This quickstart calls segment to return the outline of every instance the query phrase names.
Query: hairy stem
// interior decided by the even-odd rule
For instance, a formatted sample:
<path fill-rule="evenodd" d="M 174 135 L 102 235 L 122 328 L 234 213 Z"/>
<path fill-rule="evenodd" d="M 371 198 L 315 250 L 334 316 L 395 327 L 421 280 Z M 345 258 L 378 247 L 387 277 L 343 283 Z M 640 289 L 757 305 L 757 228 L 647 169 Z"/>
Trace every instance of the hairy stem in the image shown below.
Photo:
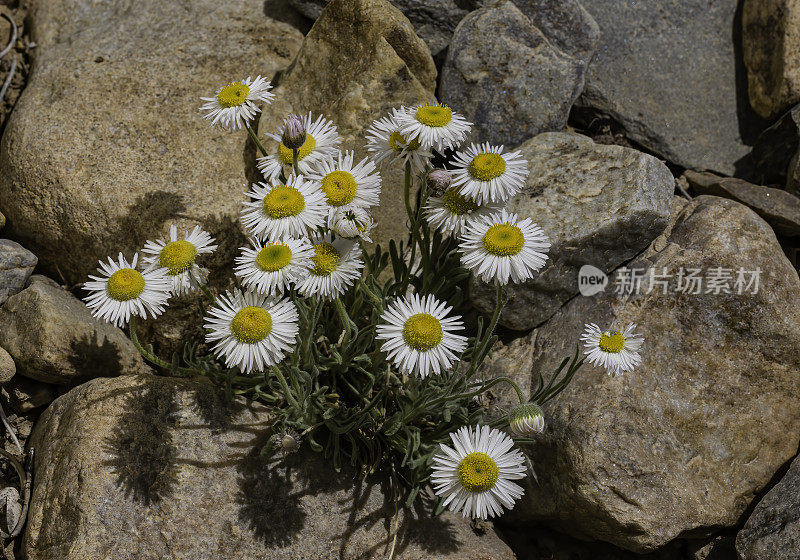
<path fill-rule="evenodd" d="M 247 123 L 246 128 L 251 138 L 254 142 L 263 156 L 267 156 L 268 154 L 266 150 L 249 124 Z"/>

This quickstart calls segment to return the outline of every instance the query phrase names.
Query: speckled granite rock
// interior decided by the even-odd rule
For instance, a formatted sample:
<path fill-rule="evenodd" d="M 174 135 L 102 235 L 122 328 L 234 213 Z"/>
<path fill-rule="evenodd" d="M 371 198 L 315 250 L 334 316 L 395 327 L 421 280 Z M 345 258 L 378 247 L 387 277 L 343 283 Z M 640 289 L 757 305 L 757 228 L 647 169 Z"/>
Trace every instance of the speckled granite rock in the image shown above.
<path fill-rule="evenodd" d="M 38 261 L 36 256 L 16 242 L 5 239 L 0 239 L 0 306 L 10 297 L 24 288 Z"/>
<path fill-rule="evenodd" d="M 182 225 L 204 224 L 224 245 L 231 239 L 238 244 L 242 238 L 236 223 L 247 166 L 254 155 L 246 135 L 213 130 L 199 117 L 200 96 L 211 94 L 224 82 L 255 74 L 271 77 L 289 64 L 303 39 L 299 30 L 265 16 L 263 0 L 173 2 L 112 0 L 100 2 L 55 0 L 36 3 L 28 16 L 35 48 L 30 80 L 7 123 L 0 147 L 0 208 L 8 217 L 7 231 L 37 254 L 47 271 L 59 269 L 68 283 L 82 282 L 101 256 L 139 249 L 143 242 L 166 232 L 170 221 L 179 219 Z"/>
<path fill-rule="evenodd" d="M 598 368 L 586 365 L 563 393 L 544 407 L 547 428 L 537 443 L 527 449 L 535 465 L 539 483 L 526 483 L 526 496 L 503 521 L 520 524 L 545 522 L 582 538 L 604 540 L 637 552 L 651 551 L 679 537 L 698 538 L 735 525 L 778 470 L 797 451 L 800 428 L 798 382 L 800 378 L 800 279 L 780 248 L 769 225 L 741 203 L 703 195 L 681 206 L 667 230 L 627 268 L 669 274 L 667 288 L 657 284 L 649 294 L 647 281 L 639 292 L 621 296 L 613 288 L 628 277 L 618 270 L 607 291 L 592 297 L 578 296 L 527 338 L 530 356 L 522 356 L 521 367 L 503 370 L 528 389 L 539 374 L 552 372 L 560 359 L 574 352 L 585 323 L 625 325 L 633 321 L 645 339 L 641 364 L 634 372 L 611 378 Z M 740 295 L 735 284 L 738 270 L 761 271 L 757 294 L 743 284 Z M 718 268 L 731 271 L 728 290 L 707 281 L 710 271 Z M 686 274 L 700 268 L 703 283 L 698 294 L 686 286 Z M 684 269 L 683 290 L 678 291 L 678 274 Z"/>
<path fill-rule="evenodd" d="M 745 0 L 742 5 L 742 43 L 743 57 L 747 70 L 749 99 L 753 108 L 764 118 L 773 119 L 786 109 L 800 101 L 800 3 L 796 0 Z"/>
<path fill-rule="evenodd" d="M 436 76 L 436 70 L 428 49 L 402 14 L 386 0 L 334 0 L 325 9 L 307 36 L 297 57 L 275 91 L 276 100 L 262 115 L 259 129 L 261 133 L 275 132 L 288 112 L 323 114 L 335 123 L 343 140 L 341 148 L 355 151 L 357 161 L 367 155 L 365 131 L 375 119 L 386 115 L 391 108 L 433 100 Z M 405 216 L 402 171 L 395 170 L 382 174 L 381 205 L 373 209 L 372 214 L 378 225 L 372 238 L 385 246 L 389 238 L 404 239 L 408 234 L 401 217 Z M 277 142 L 266 141 L 266 150 L 277 150 Z"/>
<path fill-rule="evenodd" d="M 608 115 L 621 124 L 629 138 L 676 164 L 699 170 L 712 170 L 731 176 L 749 150 L 742 131 L 750 132 L 751 120 L 758 120 L 756 115 L 749 112 L 745 88 L 737 87 L 736 55 L 732 38 L 738 0 L 664 0 L 657 2 L 632 2 L 628 0 L 581 0 L 581 4 L 599 24 L 601 37 L 596 54 L 587 72 L 585 89 L 577 104 Z"/>
<path fill-rule="evenodd" d="M 110 376 L 148 371 L 139 353 L 121 329 L 93 318 L 85 304 L 49 279 L 35 274 L 28 288 L 10 298 L 0 310 L 0 345 L 14 358 L 18 374 L 35 380 L 64 385 L 75 384 L 97 376 Z"/>
<path fill-rule="evenodd" d="M 30 441 L 37 451 L 31 507 L 22 547 L 27 560 L 161 560 L 165 558 L 235 558 L 285 560 L 311 559 L 352 560 L 386 556 L 391 542 L 388 531 L 395 506 L 384 498 L 379 485 L 357 481 L 353 472 L 335 473 L 330 465 L 312 452 L 291 455 L 279 464 L 260 452 L 267 443 L 268 411 L 262 406 L 241 401 L 227 406 L 206 381 L 147 376 L 92 380 L 56 400 L 40 417 Z M 399 560 L 514 560 L 513 552 L 491 531 L 478 537 L 465 519 L 448 514 L 433 519 L 422 509 L 414 513 L 402 512 L 395 556 Z"/>
<path fill-rule="evenodd" d="M 578 293 L 578 271 L 587 264 L 609 272 L 644 249 L 654 238 L 661 234 L 669 219 L 674 180 L 667 167 L 653 157 L 625 147 L 596 144 L 586 136 L 570 133 L 544 133 L 519 146 L 529 163 L 530 173 L 524 190 L 508 202 L 507 209 L 523 217 L 530 217 L 543 228 L 552 243 L 546 265 L 536 278 L 522 284 L 509 284 L 505 291 L 510 298 L 501 315 L 500 324 L 516 330 L 526 330 L 541 324 L 556 312 L 562 304 Z M 475 279 L 471 286 L 471 300 L 480 311 L 489 314 L 494 307 L 494 288 Z"/>
<path fill-rule="evenodd" d="M 597 24 L 576 0 L 516 1 L 506 0 L 472 12 L 461 22 L 456 30 L 443 68 L 439 96 L 475 124 L 470 139 L 515 146 L 541 132 L 562 130 L 566 124 L 570 109 L 583 88 L 586 70 L 596 48 L 599 32 Z"/>
<path fill-rule="evenodd" d="M 775 560 L 781 558 L 800 558 L 800 458 L 796 458 L 780 481 L 762 498 L 736 537 L 736 549 L 740 560 Z"/>

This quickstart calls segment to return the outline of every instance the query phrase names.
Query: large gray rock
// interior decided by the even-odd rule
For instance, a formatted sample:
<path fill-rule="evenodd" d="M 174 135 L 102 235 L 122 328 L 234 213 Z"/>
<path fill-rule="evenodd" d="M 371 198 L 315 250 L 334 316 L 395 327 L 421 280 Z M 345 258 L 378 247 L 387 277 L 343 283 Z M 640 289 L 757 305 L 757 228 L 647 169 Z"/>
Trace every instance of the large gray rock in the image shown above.
<path fill-rule="evenodd" d="M 225 82 L 259 74 L 271 77 L 290 63 L 303 38 L 299 30 L 264 15 L 264 0 L 168 2 L 146 0 L 133 4 L 127 0 L 85 1 L 55 0 L 36 3 L 28 17 L 33 40 L 37 43 L 29 82 L 6 125 L 0 148 L 0 207 L 8 219 L 8 232 L 36 253 L 47 271 L 59 270 L 68 284 L 83 282 L 102 256 L 139 249 L 144 241 L 164 234 L 172 220 L 187 228 L 199 222 L 214 234 L 222 246 L 242 241 L 236 220 L 249 165 L 255 155 L 245 133 L 232 134 L 210 127 L 199 115 L 200 96 L 209 96 Z"/>
<path fill-rule="evenodd" d="M 700 173 L 687 170 L 684 175 L 694 193 L 718 196 L 735 200 L 749 207 L 767 221 L 777 233 L 789 236 L 800 236 L 800 198 L 783 190 L 756 185 L 737 178 L 719 177 L 710 173 Z"/>
<path fill-rule="evenodd" d="M 0 306 L 10 297 L 24 288 L 38 261 L 36 256 L 16 242 L 5 239 L 0 239 Z"/>
<path fill-rule="evenodd" d="M 781 558 L 800 558 L 800 458 L 796 458 L 780 481 L 760 500 L 736 538 L 736 549 L 740 560 L 775 560 Z"/>
<path fill-rule="evenodd" d="M 530 173 L 524 190 L 508 202 L 507 208 L 521 217 L 530 217 L 543 228 L 552 243 L 545 267 L 536 278 L 523 284 L 509 284 L 505 291 L 511 298 L 501 314 L 500 324 L 516 330 L 530 329 L 545 321 L 578 292 L 578 272 L 583 265 L 592 265 L 607 273 L 641 251 L 662 232 L 669 219 L 674 180 L 668 168 L 656 158 L 626 147 L 596 144 L 585 136 L 569 133 L 545 133 L 525 142 L 520 149 L 530 165 Z M 494 306 L 495 296 L 493 287 L 478 281 L 472 281 L 472 301 L 481 312 L 490 313 Z"/>
<path fill-rule="evenodd" d="M 576 0 L 549 0 L 541 2 L 507 0 L 472 12 L 459 25 L 454 35 L 442 73 L 439 96 L 475 124 L 471 139 L 515 146 L 540 132 L 562 130 L 566 124 L 570 109 L 583 88 L 586 69 L 594 53 L 599 33 L 597 24 Z"/>
<path fill-rule="evenodd" d="M 742 7 L 742 46 L 744 62 L 747 68 L 748 92 L 751 105 L 763 118 L 772 119 L 786 109 L 800 100 L 800 7 L 798 0 L 744 0 Z"/>
<path fill-rule="evenodd" d="M 32 501 L 22 546 L 27 560 L 139 560 L 228 558 L 295 560 L 383 558 L 388 555 L 394 504 L 383 496 L 379 485 L 357 480 L 357 473 L 347 470 L 339 474 L 317 454 L 301 452 L 277 463 L 269 457 L 269 411 L 260 405 L 238 401 L 228 406 L 208 382 L 147 376 L 127 376 L 94 380 L 57 399 L 39 419 L 30 441 L 37 454 Z M 414 512 L 401 510 L 395 559 L 402 560 L 514 560 L 513 552 L 491 531 L 479 537 L 471 530 L 469 522 L 449 513 L 432 519 L 423 506 Z"/>
<path fill-rule="evenodd" d="M 657 2 L 632 2 L 628 0 L 580 0 L 599 25 L 601 37 L 597 52 L 587 73 L 585 89 L 577 104 L 611 116 L 622 125 L 628 137 L 672 162 L 688 168 L 713 170 L 732 176 L 739 160 L 749 152 L 740 130 L 749 128 L 750 118 L 744 87 L 737 88 L 736 56 L 732 37 L 738 0 L 665 0 Z"/>
<path fill-rule="evenodd" d="M 264 112 L 259 122 L 260 133 L 275 132 L 289 112 L 323 114 L 335 123 L 342 138 L 341 150 L 353 150 L 357 161 L 368 155 L 365 149 L 365 132 L 375 119 L 386 116 L 392 107 L 415 105 L 434 100 L 436 69 L 427 48 L 402 13 L 385 0 L 335 0 L 328 5 L 307 36 L 297 57 L 281 80 L 281 84 L 275 91 L 277 98 Z M 403 173 L 396 168 L 382 175 L 381 205 L 372 209 L 372 215 L 378 224 L 371 238 L 386 247 L 390 238 L 399 240 L 408 238 L 403 197 Z M 273 153 L 277 150 L 277 143 L 268 139 L 263 145 Z"/>
<path fill-rule="evenodd" d="M 437 56 L 443 53 L 447 48 L 454 30 L 461 19 L 468 13 L 469 3 L 459 0 L 391 0 L 392 4 L 400 10 L 410 21 L 419 37 L 424 40 L 433 56 Z M 330 0 L 290 0 L 290 4 L 307 17 L 316 20 Z"/>
<path fill-rule="evenodd" d="M 663 236 L 656 239 L 642 256 L 629 263 L 627 269 L 671 274 L 666 292 L 657 283 L 649 294 L 647 281 L 638 292 L 621 296 L 612 287 L 625 276 L 619 271 L 606 291 L 594 297 L 576 297 L 539 329 L 527 336 L 532 365 L 505 371 L 528 389 L 541 371 L 546 377 L 563 357 L 573 354 L 585 323 L 624 326 L 633 321 L 645 339 L 640 367 L 619 377 L 609 377 L 602 369 L 585 365 L 564 392 L 544 407 L 547 428 L 537 443 L 528 448 L 538 476 L 538 483 L 526 483 L 526 494 L 506 521 L 521 523 L 542 522 L 584 538 L 604 540 L 637 552 L 651 551 L 681 536 L 696 538 L 712 534 L 725 527 L 733 527 L 778 470 L 797 450 L 800 433 L 800 392 L 800 279 L 782 252 L 769 225 L 740 203 L 703 195 L 685 204 Z M 731 293 L 717 292 L 705 279 L 699 294 L 690 290 L 677 291 L 677 276 L 699 268 L 703 279 L 719 268 L 732 272 Z M 740 295 L 734 283 L 739 269 L 761 272 L 757 293 L 743 285 Z"/>
<path fill-rule="evenodd" d="M 111 376 L 148 371 L 139 353 L 124 333 L 116 327 L 93 317 L 85 304 L 47 278 L 34 275 L 28 288 L 10 298 L 0 310 L 0 344 L 13 357 L 19 374 L 35 380 L 62 385 L 75 384 L 97 376 Z"/>

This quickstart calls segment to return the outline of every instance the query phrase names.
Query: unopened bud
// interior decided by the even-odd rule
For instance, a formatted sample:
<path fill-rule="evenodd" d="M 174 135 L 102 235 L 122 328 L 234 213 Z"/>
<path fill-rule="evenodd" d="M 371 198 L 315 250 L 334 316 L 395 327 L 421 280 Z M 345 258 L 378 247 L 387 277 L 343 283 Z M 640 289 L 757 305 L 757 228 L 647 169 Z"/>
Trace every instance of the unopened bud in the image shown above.
<path fill-rule="evenodd" d="M 436 168 L 428 172 L 426 179 L 428 187 L 436 193 L 443 193 L 450 185 L 452 181 L 452 177 L 448 170 Z"/>
<path fill-rule="evenodd" d="M 543 432 L 545 427 L 545 420 L 541 408 L 532 402 L 515 407 L 509 414 L 509 425 L 512 432 L 519 437 L 532 437 Z"/>
<path fill-rule="evenodd" d="M 286 147 L 295 150 L 303 146 L 306 139 L 306 132 L 302 120 L 295 114 L 289 114 L 284 120 L 284 127 L 282 137 L 282 144 Z"/>

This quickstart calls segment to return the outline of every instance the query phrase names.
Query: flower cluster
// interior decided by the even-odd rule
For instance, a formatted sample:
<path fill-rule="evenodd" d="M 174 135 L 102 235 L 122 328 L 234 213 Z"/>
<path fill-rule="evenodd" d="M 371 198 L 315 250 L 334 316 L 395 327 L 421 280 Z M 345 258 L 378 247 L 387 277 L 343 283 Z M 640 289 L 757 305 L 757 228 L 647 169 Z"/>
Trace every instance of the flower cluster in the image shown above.
<path fill-rule="evenodd" d="M 274 409 L 275 449 L 291 453 L 304 437 L 313 449 L 324 450 L 338 467 L 342 455 L 366 467 L 382 461 L 390 466 L 390 475 L 409 486 L 409 501 L 430 481 L 443 506 L 476 518 L 492 517 L 513 506 L 524 490 L 512 481 L 525 476 L 525 458 L 505 432 L 481 423 L 483 411 L 475 399 L 499 381 L 513 385 L 521 404 L 510 413 L 506 426 L 517 438 L 531 438 L 545 430 L 541 404 L 561 392 L 583 362 L 576 356 L 564 374 L 567 361 L 527 400 L 510 378 L 483 379 L 475 375 L 497 337 L 493 334 L 504 302 L 503 286 L 528 280 L 544 267 L 550 243 L 543 230 L 530 219 L 509 212 L 504 205 L 524 188 L 529 173 L 522 153 L 487 143 L 465 146 L 472 124 L 448 106 L 437 102 L 398 108 L 372 123 L 366 134 L 366 158 L 343 149 L 337 126 L 322 115 L 290 115 L 263 143 L 250 125 L 261 104 L 272 101 L 271 84 L 260 76 L 222 86 L 201 108 L 204 118 L 227 130 L 246 129 L 262 154 L 256 165 L 264 178 L 245 189 L 239 219 L 248 239 L 231 268 L 240 287 L 215 296 L 207 285 L 209 271 L 196 261 L 217 249 L 210 234 L 197 227 L 181 236 L 174 224 L 166 240 L 148 241 L 129 264 L 121 253 L 117 262 L 109 259 L 85 285 L 87 303 L 96 316 L 120 326 L 130 323 L 130 337 L 150 363 L 177 373 L 202 374 L 224 383 L 228 391 L 262 400 Z M 198 291 L 209 300 L 203 327 L 211 355 L 198 356 L 196 344 L 187 344 L 183 367 L 163 360 L 137 343 L 134 319 L 162 314 L 170 297 Z M 370 211 L 380 204 L 383 175 L 398 167 L 403 170 L 408 241 L 368 251 L 375 224 Z M 584 336 L 589 360 L 619 373 L 638 365 L 641 340 L 627 330 L 603 333 L 593 324 Z M 496 307 L 486 329 L 481 319 L 472 337 L 459 314 L 464 283 L 470 273 L 496 287 Z M 446 161 L 445 153 L 454 154 L 441 168 L 433 168 L 432 160 Z M 390 261 L 392 275 L 382 274 Z"/>

